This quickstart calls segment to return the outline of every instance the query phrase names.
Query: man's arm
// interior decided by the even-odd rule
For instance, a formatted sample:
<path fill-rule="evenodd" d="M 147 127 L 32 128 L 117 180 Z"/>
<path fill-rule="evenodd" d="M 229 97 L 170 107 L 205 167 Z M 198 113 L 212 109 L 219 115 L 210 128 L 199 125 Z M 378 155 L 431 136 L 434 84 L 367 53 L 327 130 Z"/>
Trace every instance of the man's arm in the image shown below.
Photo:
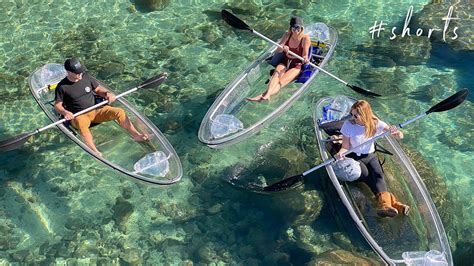
<path fill-rule="evenodd" d="M 55 108 L 58 113 L 64 116 L 64 118 L 68 120 L 72 120 L 74 118 L 73 113 L 72 113 L 68 111 L 64 108 L 63 103 L 62 101 L 56 101 L 54 105 Z"/>
<path fill-rule="evenodd" d="M 96 93 L 100 96 L 104 98 L 111 103 L 115 101 L 115 95 L 102 86 L 100 84 L 95 90 Z"/>

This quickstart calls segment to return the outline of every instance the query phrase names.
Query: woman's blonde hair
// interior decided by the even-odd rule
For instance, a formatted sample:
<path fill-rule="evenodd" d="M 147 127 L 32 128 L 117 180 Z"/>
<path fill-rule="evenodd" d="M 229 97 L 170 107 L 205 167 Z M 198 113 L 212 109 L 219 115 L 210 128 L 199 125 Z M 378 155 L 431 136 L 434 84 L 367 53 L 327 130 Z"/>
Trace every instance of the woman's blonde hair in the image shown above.
<path fill-rule="evenodd" d="M 351 112 L 354 111 L 359 115 L 359 118 L 365 128 L 365 134 L 364 132 L 365 137 L 369 138 L 375 135 L 376 131 L 376 127 L 377 117 L 374 116 L 372 109 L 370 105 L 367 101 L 363 100 L 359 100 L 353 104 L 351 108 Z"/>

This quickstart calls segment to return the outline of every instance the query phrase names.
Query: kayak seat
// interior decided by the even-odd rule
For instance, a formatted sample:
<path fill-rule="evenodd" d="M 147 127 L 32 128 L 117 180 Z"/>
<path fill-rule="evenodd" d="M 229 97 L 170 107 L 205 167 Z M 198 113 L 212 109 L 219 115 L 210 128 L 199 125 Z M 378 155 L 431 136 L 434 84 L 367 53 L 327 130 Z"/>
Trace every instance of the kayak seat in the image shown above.
<path fill-rule="evenodd" d="M 307 81 L 312 75 L 315 72 L 316 68 L 313 68 L 310 64 L 302 65 L 301 73 L 295 80 L 296 83 L 303 83 Z M 322 56 L 323 51 L 321 47 L 317 46 L 310 46 L 308 55 L 312 63 L 318 65 L 322 60 Z M 269 64 L 273 66 L 274 68 L 283 61 L 285 56 L 283 52 L 273 53 L 273 55 L 264 60 Z M 271 77 L 276 69 L 272 69 L 269 73 Z M 270 81 L 268 80 L 264 83 L 266 84 Z"/>
<path fill-rule="evenodd" d="M 313 67 L 309 64 L 303 65 L 301 73 L 296 79 L 295 82 L 298 83 L 304 83 L 314 74 L 317 69 Z M 310 62 L 316 65 L 320 64 L 323 58 L 322 56 L 323 50 L 321 47 L 317 46 L 310 46 L 309 56 L 310 60 Z"/>
<path fill-rule="evenodd" d="M 326 144 L 326 149 L 330 154 L 332 156 L 336 155 L 339 150 L 341 149 L 342 145 L 342 139 L 341 141 L 342 135 L 336 134 L 334 135 L 330 135 L 332 136 L 328 138 Z"/>
<path fill-rule="evenodd" d="M 383 166 L 386 161 L 386 156 L 393 156 L 394 154 L 379 144 L 380 143 L 375 142 L 375 152 L 381 155 L 377 157 L 380 164 L 382 167 L 382 171 L 385 173 Z"/>
<path fill-rule="evenodd" d="M 350 118 L 350 115 L 347 116 L 342 118 L 343 119 L 338 120 L 325 122 L 319 121 L 319 127 L 324 130 L 325 133 L 329 135 L 336 135 L 341 134 L 340 129 L 341 129 L 343 124 L 346 120 Z"/>
<path fill-rule="evenodd" d="M 375 152 L 378 152 L 392 156 L 394 155 L 394 154 L 385 148 L 381 145 L 376 142 L 375 143 Z"/>
<path fill-rule="evenodd" d="M 52 113 L 56 115 L 57 116 L 59 120 L 64 118 L 63 116 L 58 113 L 54 107 L 54 100 L 52 100 L 47 103 L 52 106 Z M 62 124 L 69 129 L 75 134 L 76 134 L 75 131 L 70 128 L 72 126 L 70 121 L 66 121 Z M 105 100 L 104 98 L 97 95 L 95 95 L 95 104 L 99 103 Z M 88 128 L 92 128 L 102 123 L 91 123 L 90 127 Z"/>

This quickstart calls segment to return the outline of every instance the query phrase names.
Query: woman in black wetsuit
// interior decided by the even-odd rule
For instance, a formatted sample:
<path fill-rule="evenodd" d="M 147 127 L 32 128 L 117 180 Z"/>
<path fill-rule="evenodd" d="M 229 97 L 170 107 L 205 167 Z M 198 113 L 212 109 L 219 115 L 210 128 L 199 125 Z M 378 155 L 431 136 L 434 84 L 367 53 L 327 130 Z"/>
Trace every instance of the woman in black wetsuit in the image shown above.
<path fill-rule="evenodd" d="M 344 122 L 341 131 L 343 138 L 342 146 L 335 157 L 339 159 L 343 158 L 342 154 L 354 147 L 361 146 L 351 153 L 346 156 L 360 162 L 361 172 L 361 176 L 355 181 L 363 182 L 367 184 L 377 198 L 379 205 L 377 214 L 382 217 L 393 217 L 399 214 L 408 215 L 409 211 L 409 206 L 398 201 L 394 195 L 388 191 L 385 181 L 382 168 L 374 152 L 375 150 L 373 141 L 362 146 L 368 139 L 385 131 L 390 131 L 393 137 L 400 139 L 405 135 L 395 127 L 391 126 L 380 120 L 375 116 L 369 103 L 364 100 L 359 100 L 351 106 L 351 114 L 352 118 Z"/>

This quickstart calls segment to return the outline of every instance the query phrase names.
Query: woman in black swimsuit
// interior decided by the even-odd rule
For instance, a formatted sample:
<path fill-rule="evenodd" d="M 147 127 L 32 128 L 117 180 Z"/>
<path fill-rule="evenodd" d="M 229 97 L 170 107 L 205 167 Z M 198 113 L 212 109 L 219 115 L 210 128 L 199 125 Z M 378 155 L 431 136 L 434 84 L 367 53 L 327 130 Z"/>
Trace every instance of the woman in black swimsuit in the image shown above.
<path fill-rule="evenodd" d="M 300 17 L 293 16 L 290 21 L 290 27 L 286 33 L 282 37 L 280 43 L 284 49 L 278 48 L 277 52 L 284 52 L 285 56 L 284 60 L 277 66 L 266 91 L 260 95 L 250 98 L 246 100 L 259 102 L 263 100 L 269 100 L 271 95 L 275 94 L 283 87 L 294 80 L 300 73 L 302 65 L 308 63 L 308 53 L 310 46 L 310 39 L 309 35 L 304 34 L 303 22 Z M 304 58 L 304 62 L 288 54 L 288 50 Z"/>

